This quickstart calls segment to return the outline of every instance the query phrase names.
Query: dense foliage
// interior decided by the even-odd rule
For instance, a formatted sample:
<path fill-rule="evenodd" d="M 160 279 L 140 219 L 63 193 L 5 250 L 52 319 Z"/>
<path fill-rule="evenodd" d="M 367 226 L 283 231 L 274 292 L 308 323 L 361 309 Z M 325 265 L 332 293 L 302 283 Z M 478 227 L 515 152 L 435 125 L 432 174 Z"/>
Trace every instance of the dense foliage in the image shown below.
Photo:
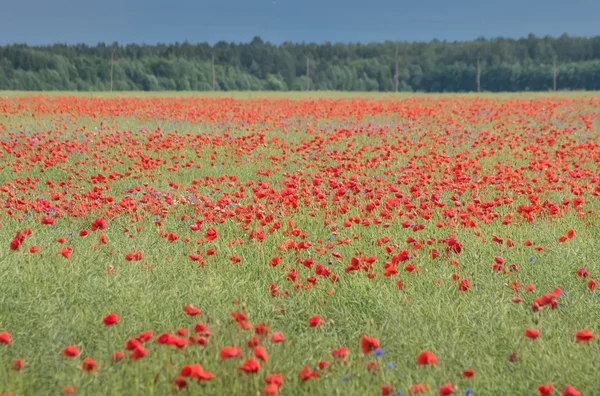
<path fill-rule="evenodd" d="M 0 89 L 17 90 L 110 90 L 111 56 L 114 49 L 113 90 L 211 90 L 213 86 L 213 55 L 216 90 L 301 90 L 392 91 L 396 89 L 396 55 L 398 60 L 398 91 L 457 92 L 476 91 L 477 61 L 479 57 L 481 89 L 487 91 L 545 91 L 553 88 L 553 63 L 556 58 L 557 88 L 564 90 L 600 90 L 600 36 L 589 38 L 562 36 L 558 38 L 529 36 L 518 40 L 499 38 L 491 40 L 481 39 L 469 42 L 396 43 L 392 42 L 365 44 L 300 44 L 288 43 L 273 45 L 256 37 L 250 43 L 240 44 L 221 42 L 214 45 L 185 43 L 150 45 L 108 45 L 101 43 L 95 46 L 58 44 L 47 46 L 8 45 L 0 48 Z M 310 88 L 307 83 L 307 56 L 310 60 Z"/>

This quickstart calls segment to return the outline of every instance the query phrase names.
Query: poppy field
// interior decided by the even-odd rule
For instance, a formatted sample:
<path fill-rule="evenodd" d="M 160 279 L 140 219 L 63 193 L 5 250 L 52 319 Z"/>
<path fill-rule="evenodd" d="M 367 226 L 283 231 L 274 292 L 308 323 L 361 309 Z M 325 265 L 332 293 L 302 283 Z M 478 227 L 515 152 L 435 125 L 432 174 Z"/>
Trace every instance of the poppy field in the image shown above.
<path fill-rule="evenodd" d="M 127 97 L 37 96 L 0 97 L 0 395 L 102 395 L 128 394 L 251 395 L 600 395 L 600 254 L 600 125 L 600 98 L 592 95 L 555 96 L 443 96 L 336 98 Z"/>

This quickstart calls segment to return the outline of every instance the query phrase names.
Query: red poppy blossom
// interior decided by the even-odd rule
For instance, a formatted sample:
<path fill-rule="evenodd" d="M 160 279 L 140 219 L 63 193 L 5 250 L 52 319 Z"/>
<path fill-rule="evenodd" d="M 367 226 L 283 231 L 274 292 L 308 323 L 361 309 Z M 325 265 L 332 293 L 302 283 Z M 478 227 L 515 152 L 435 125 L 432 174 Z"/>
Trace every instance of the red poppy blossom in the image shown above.
<path fill-rule="evenodd" d="M 212 228 L 208 228 L 205 234 L 205 240 L 208 242 L 217 239 L 217 232 L 215 228 L 211 227 Z"/>
<path fill-rule="evenodd" d="M 412 394 L 417 394 L 426 393 L 428 389 L 428 388 L 426 384 L 414 384 L 410 386 L 409 391 Z"/>
<path fill-rule="evenodd" d="M 348 351 L 346 347 L 343 346 L 339 348 L 332 350 L 331 353 L 332 357 L 338 359 L 342 359 L 346 357 L 347 355 L 347 351 Z"/>
<path fill-rule="evenodd" d="M 114 352 L 111 356 L 111 361 L 116 362 L 114 363 L 121 361 L 124 355 L 124 353 L 120 351 L 116 351 L 118 352 Z"/>
<path fill-rule="evenodd" d="M 92 231 L 101 230 L 105 230 L 107 227 L 107 222 L 105 219 L 101 218 L 97 218 L 91 223 L 91 227 Z"/>
<path fill-rule="evenodd" d="M 91 358 L 88 357 L 84 359 L 82 363 L 82 370 L 89 372 L 97 369 L 97 363 Z"/>
<path fill-rule="evenodd" d="M 1 333 L 0 334 L 0 344 L 10 345 L 9 344 L 11 343 L 11 338 L 9 333 L 7 332 L 3 332 Z"/>
<path fill-rule="evenodd" d="M 24 366 L 24 363 L 22 359 L 17 359 L 13 364 L 13 370 L 17 371 L 21 370 Z"/>
<path fill-rule="evenodd" d="M 270 338 L 271 343 L 277 343 L 282 342 L 284 341 L 284 337 L 283 333 L 279 332 L 275 332 L 274 334 L 273 332 Z"/>
<path fill-rule="evenodd" d="M 381 386 L 381 395 L 384 396 L 389 396 L 393 391 L 393 390 L 392 386 L 388 384 L 385 384 Z"/>
<path fill-rule="evenodd" d="M 245 361 L 238 369 L 238 370 L 243 371 L 248 375 L 253 373 L 257 373 L 259 371 L 260 367 L 259 363 L 253 359 L 251 358 Z"/>
<path fill-rule="evenodd" d="M 263 390 L 263 395 L 266 396 L 277 396 L 279 391 L 279 387 L 275 384 L 267 384 L 267 385 Z"/>
<path fill-rule="evenodd" d="M 566 385 L 561 394 L 563 396 L 581 396 L 581 393 L 574 388 L 574 387 L 570 385 Z"/>
<path fill-rule="evenodd" d="M 103 318 L 103 322 L 105 326 L 108 326 L 113 325 L 118 323 L 119 319 L 118 315 L 115 313 L 111 313 L 109 314 Z"/>
<path fill-rule="evenodd" d="M 78 356 L 80 352 L 77 346 L 73 345 L 69 346 L 68 346 L 63 349 L 63 356 L 68 357 L 74 357 Z"/>
<path fill-rule="evenodd" d="M 324 320 L 318 316 L 317 315 L 311 316 L 308 321 L 309 328 L 310 327 L 316 327 L 324 323 Z"/>
<path fill-rule="evenodd" d="M 441 396 L 447 396 L 455 392 L 451 383 L 447 383 L 449 384 L 442 385 L 438 390 L 438 394 Z"/>
<path fill-rule="evenodd" d="M 538 389 L 539 395 L 540 396 L 547 396 L 551 394 L 553 390 L 554 389 L 553 384 L 549 383 L 551 384 L 545 385 L 543 384 L 538 386 L 537 391 Z"/>
<path fill-rule="evenodd" d="M 595 338 L 595 336 L 587 329 L 586 329 L 582 331 L 576 331 L 576 343 L 580 343 L 581 342 L 586 343 Z"/>
<path fill-rule="evenodd" d="M 201 313 L 199 309 L 196 307 L 192 305 L 188 305 L 184 306 L 184 309 L 188 316 L 195 316 L 200 314 Z"/>
<path fill-rule="evenodd" d="M 539 331 L 527 328 L 525 331 L 524 336 L 531 339 L 536 339 L 540 336 L 540 332 Z"/>
<path fill-rule="evenodd" d="M 220 358 L 223 359 L 231 358 L 233 357 L 240 356 L 242 352 L 240 347 L 238 346 L 233 347 L 229 346 L 224 346 L 221 350 L 219 354 Z"/>
<path fill-rule="evenodd" d="M 281 387 L 283 384 L 283 378 L 282 374 L 273 374 L 265 378 L 265 382 L 268 384 L 273 384 L 277 386 L 277 387 Z"/>
<path fill-rule="evenodd" d="M 317 378 L 321 376 L 320 375 L 318 371 L 313 371 L 305 364 L 303 368 L 299 374 L 299 377 L 303 383 L 313 378 Z"/>
<path fill-rule="evenodd" d="M 438 365 L 437 357 L 436 356 L 433 352 L 429 351 L 424 351 L 417 356 L 417 364 L 420 365 Z"/>
<path fill-rule="evenodd" d="M 176 377 L 173 381 L 174 386 L 175 385 L 178 390 L 182 390 L 183 389 L 187 386 L 187 382 L 183 377 L 179 376 L 180 377 Z"/>
<path fill-rule="evenodd" d="M 268 362 L 268 358 L 266 350 L 264 347 L 256 346 L 253 351 L 253 355 L 258 359 L 264 362 Z"/>
<path fill-rule="evenodd" d="M 463 370 L 462 374 L 464 378 L 472 378 L 474 376 L 475 372 L 473 369 L 466 369 L 468 370 Z"/>
<path fill-rule="evenodd" d="M 134 360 L 138 360 L 144 357 L 148 354 L 149 350 L 144 348 L 140 345 L 137 345 L 129 356 L 130 358 Z"/>
<path fill-rule="evenodd" d="M 377 339 L 364 335 L 360 337 L 360 343 L 363 354 L 366 354 L 371 352 L 379 348 L 379 342 Z"/>

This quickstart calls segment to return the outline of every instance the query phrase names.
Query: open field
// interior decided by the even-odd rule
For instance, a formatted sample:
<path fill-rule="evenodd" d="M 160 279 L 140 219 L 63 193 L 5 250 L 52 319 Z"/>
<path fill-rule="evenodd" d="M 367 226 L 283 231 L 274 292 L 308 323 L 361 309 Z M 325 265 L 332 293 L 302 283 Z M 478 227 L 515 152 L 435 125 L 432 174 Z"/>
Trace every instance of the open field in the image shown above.
<path fill-rule="evenodd" d="M 600 303 L 598 250 L 600 246 L 600 138 L 596 121 L 600 108 L 598 93 L 475 95 L 364 95 L 325 93 L 313 100 L 304 94 L 223 93 L 223 97 L 171 93 L 156 98 L 145 93 L 76 95 L 1 92 L 0 103 L 0 392 L 27 395 L 73 393 L 84 395 L 148 394 L 293 395 L 461 394 L 466 395 L 600 395 Z"/>

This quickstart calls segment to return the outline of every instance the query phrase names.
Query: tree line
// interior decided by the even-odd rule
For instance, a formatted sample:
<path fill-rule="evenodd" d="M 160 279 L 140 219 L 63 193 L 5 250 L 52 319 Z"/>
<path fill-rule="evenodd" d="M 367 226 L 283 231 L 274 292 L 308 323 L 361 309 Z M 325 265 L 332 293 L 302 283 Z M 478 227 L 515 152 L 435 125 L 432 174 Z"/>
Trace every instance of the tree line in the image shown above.
<path fill-rule="evenodd" d="M 129 44 L 125 45 L 100 43 L 94 46 L 57 44 L 45 46 L 31 46 L 20 44 L 0 46 L 0 90 L 55 90 L 106 91 L 112 89 L 116 91 L 139 90 L 148 91 L 171 90 L 307 90 L 374 91 L 469 92 L 477 90 L 477 73 L 482 91 L 545 91 L 553 89 L 554 76 L 558 90 L 600 90 L 600 37 L 538 37 L 531 34 L 527 37 L 518 39 L 498 38 L 459 42 L 433 41 L 429 42 L 340 43 L 286 43 L 274 45 L 256 37 L 249 43 L 184 43 L 148 45 Z"/>

